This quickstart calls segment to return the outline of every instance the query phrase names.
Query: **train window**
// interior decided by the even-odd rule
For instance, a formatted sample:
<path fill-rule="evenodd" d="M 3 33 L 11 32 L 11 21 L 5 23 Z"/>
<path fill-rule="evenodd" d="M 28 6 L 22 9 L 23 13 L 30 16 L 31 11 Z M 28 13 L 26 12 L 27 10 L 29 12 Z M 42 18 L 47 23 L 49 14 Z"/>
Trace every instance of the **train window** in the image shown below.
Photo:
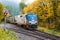
<path fill-rule="evenodd" d="M 20 17 L 22 17 L 21 15 Z"/>
<path fill-rule="evenodd" d="M 37 15 L 32 15 L 35 16 Z"/>

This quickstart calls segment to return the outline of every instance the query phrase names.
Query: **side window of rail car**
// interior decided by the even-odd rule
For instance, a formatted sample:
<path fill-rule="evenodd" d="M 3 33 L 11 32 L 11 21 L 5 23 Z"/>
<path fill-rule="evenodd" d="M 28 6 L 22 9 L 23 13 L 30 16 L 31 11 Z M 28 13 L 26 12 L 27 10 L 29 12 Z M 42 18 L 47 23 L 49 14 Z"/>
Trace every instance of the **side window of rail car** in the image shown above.
<path fill-rule="evenodd" d="M 24 21 L 23 15 L 20 16 L 22 22 L 23 21 Z"/>
<path fill-rule="evenodd" d="M 20 17 L 22 17 L 21 15 Z"/>

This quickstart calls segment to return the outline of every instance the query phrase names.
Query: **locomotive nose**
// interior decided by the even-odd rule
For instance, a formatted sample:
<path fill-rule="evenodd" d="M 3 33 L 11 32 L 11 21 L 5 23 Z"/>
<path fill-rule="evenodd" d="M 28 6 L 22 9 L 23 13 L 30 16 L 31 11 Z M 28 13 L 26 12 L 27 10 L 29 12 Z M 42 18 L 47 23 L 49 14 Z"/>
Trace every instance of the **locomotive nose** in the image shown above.
<path fill-rule="evenodd" d="M 33 19 L 32 21 L 34 21 Z"/>

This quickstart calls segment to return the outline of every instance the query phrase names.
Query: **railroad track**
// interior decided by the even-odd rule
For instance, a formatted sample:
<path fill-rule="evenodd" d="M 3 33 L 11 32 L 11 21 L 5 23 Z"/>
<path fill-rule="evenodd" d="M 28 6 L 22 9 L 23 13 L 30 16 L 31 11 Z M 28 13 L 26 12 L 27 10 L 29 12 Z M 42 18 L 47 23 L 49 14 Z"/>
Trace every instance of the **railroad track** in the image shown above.
<path fill-rule="evenodd" d="M 50 34 L 37 30 L 38 31 L 34 31 L 36 32 L 41 36 L 54 40 L 60 40 L 60 37 L 58 36 L 57 36 Z"/>
<path fill-rule="evenodd" d="M 18 26 L 13 29 L 9 29 L 14 31 L 15 31 L 15 32 L 23 34 L 34 37 L 39 39 L 40 40 L 60 40 L 60 37 L 50 34 L 37 30 L 36 31 L 32 31 L 24 29 L 18 25 L 15 26 Z"/>

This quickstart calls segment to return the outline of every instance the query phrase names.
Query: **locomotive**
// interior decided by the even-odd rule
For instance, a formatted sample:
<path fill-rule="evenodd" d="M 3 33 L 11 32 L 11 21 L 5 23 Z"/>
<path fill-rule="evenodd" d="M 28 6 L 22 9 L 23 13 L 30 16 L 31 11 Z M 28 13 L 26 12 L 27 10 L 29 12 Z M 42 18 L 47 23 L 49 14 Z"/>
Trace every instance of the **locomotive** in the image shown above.
<path fill-rule="evenodd" d="M 33 30 L 37 29 L 37 16 L 34 14 L 27 14 L 26 17 L 28 24 L 28 28 L 31 29 L 35 29 Z"/>
<path fill-rule="evenodd" d="M 32 29 L 36 30 L 37 28 L 37 18 L 36 14 L 29 13 L 27 14 L 21 14 L 13 17 L 9 17 L 8 16 L 7 21 L 11 23 L 15 23 L 21 26 L 22 25 L 24 25 L 24 28 L 27 28 L 32 30 Z"/>

